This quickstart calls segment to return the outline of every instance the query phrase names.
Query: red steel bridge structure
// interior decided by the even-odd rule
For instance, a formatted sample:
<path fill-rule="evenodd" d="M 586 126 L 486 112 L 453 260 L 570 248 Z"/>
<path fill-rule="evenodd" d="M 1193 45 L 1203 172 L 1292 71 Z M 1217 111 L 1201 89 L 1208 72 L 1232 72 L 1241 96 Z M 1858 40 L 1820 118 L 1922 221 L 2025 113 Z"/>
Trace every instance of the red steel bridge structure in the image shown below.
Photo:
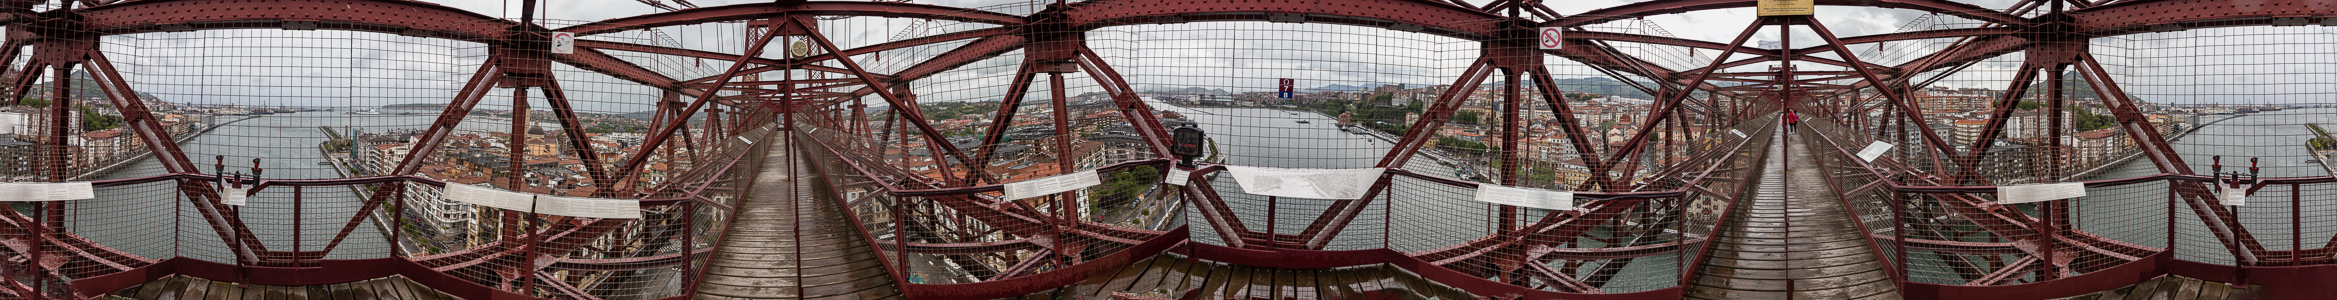
<path fill-rule="evenodd" d="M 2250 145 L 2242 139 L 2178 140 L 2167 102 L 2145 101 L 2155 63 L 2234 67 L 2243 65 L 2101 52 L 2145 47 L 2135 36 L 2337 26 L 2337 3 L 2306 0 L 2022 0 L 1988 6 L 1942 0 L 1815 0 L 1821 15 L 1758 16 L 1723 43 L 1618 27 L 1655 16 L 1752 9 L 1758 0 L 1654 0 L 1561 14 L 1557 0 L 1107 0 L 964 7 L 893 1 L 780 1 L 708 6 L 647 0 L 641 13 L 596 21 L 553 21 L 535 12 L 563 2 L 523 0 L 518 18 L 493 16 L 425 2 L 368 0 L 0 0 L 9 99 L 48 98 L 47 104 L 15 106 L 35 117 L 20 130 L 22 182 L 91 181 L 101 199 L 13 203 L 0 217 L 0 299 L 86 299 L 177 276 L 253 285 L 317 286 L 396 276 L 447 295 L 479 299 L 642 299 L 752 297 L 714 294 L 729 288 L 802 298 L 824 293 L 818 274 L 852 274 L 837 298 L 967 299 L 1049 294 L 1131 298 L 1218 298 L 1226 283 L 1143 292 L 1147 275 L 1174 260 L 1264 271 L 1378 268 L 1472 297 L 1598 299 L 1717 297 L 1710 289 L 1809 290 L 1810 281 L 1745 284 L 1754 223 L 1827 227 L 1845 239 L 1779 238 L 1781 245 L 1850 245 L 1807 252 L 1864 254 L 1865 274 L 1790 274 L 1870 279 L 1900 298 L 2068 297 L 2129 287 L 2169 274 L 2250 289 L 2260 298 L 2337 298 L 2337 243 L 2320 202 L 2337 193 L 2337 176 L 2265 176 L 2244 186 L 2251 206 L 2219 198 L 2238 160 L 2203 162 L 2200 144 Z M 1405 35 L 1452 42 L 1458 68 L 1420 72 L 1438 84 L 1407 119 L 1357 167 L 1389 168 L 1355 199 L 1293 199 L 1248 195 L 1219 178 L 1231 163 L 1205 159 L 1195 168 L 1174 167 L 1169 119 L 1210 119 L 1166 108 L 1153 88 L 1180 77 L 1116 48 L 1183 47 L 1175 40 L 1145 44 L 1120 32 L 1217 23 L 1337 29 L 1322 34 Z M 375 173 L 317 178 L 267 178 L 205 163 L 146 89 L 121 52 L 162 58 L 182 49 L 112 39 L 177 34 L 276 32 L 343 32 L 455 43 L 477 52 L 438 95 L 403 152 Z M 448 185 L 527 186 L 523 161 L 547 157 L 580 161 L 576 196 L 637 201 L 641 219 L 595 218 L 465 206 L 486 229 L 466 242 L 419 248 L 410 210 Z M 154 172 L 83 180 L 79 120 L 117 115 L 128 150 L 149 153 Z M 513 145 L 483 180 L 430 174 L 464 141 L 465 123 L 496 105 L 510 118 L 483 136 Z M 1583 118 L 1617 113 L 1561 94 L 1566 70 L 1581 70 L 1652 98 L 1618 127 Z M 1823 14 L 1838 8 L 1909 12 L 1954 25 L 1850 36 Z M 1023 199 L 1005 199 L 1007 185 L 1074 172 L 1094 170 L 1113 183 L 1135 179 L 1136 197 L 1093 188 Z M 1545 210 L 1464 201 L 1474 188 L 1486 184 L 1573 191 L 1574 210 Z M 2082 176 L 2080 135 L 2104 129 L 2148 175 Z M 597 151 L 592 124 L 605 101 L 638 105 L 651 112 L 623 151 Z M 1975 114 L 1945 123 L 1927 88 L 1977 80 L 1999 92 L 1967 101 Z M 2037 182 L 2080 182 L 2088 198 L 2000 205 L 1998 187 Z M 109 210 L 167 206 L 167 233 L 100 239 L 105 224 L 152 221 Z M 1784 192 L 1835 211 L 1832 217 L 1763 213 L 1767 192 Z M 1095 162 L 1076 143 L 1114 124 L 1125 142 L 1104 146 L 1129 154 Z M 900 33 L 840 34 L 846 21 L 899 19 L 929 27 Z M 601 38 L 707 26 L 717 42 Z M 1467 154 L 1439 140 L 1440 129 L 1475 129 L 1490 149 Z M 1474 176 L 1425 171 L 1430 158 L 1482 163 Z M 1318 293 L 1247 292 L 1250 298 L 1374 298 L 1398 295 Z M 290 211 L 228 204 L 226 185 L 250 189 L 255 203 L 282 203 Z M 939 104 L 976 99 L 997 100 L 968 116 L 942 115 Z M 650 91 L 617 101 L 576 95 L 621 89 Z M 569 53 L 552 52 L 555 32 L 579 36 Z M 2196 56 L 2241 55 L 2255 50 L 2198 46 Z M 1135 199 L 1133 209 L 1095 205 L 1107 196 Z M 1791 129 L 1777 124 L 1788 109 L 1807 121 Z M 532 138 L 518 133 L 539 122 L 558 128 Z M 1440 228 L 1417 217 L 1482 224 Z M 54 83 L 89 80 L 95 95 Z M 1862 158 L 1866 146 L 1879 141 L 1896 147 Z M 1566 176 L 1529 175 L 1545 168 L 1567 169 Z M 1988 71 L 2010 80 L 1959 78 Z M 1994 151 L 2016 141 L 2033 152 Z M 1189 176 L 1189 184 L 1165 184 L 1162 176 Z M 785 271 L 755 278 L 740 268 Z M 1559 28 L 1563 38 L 1540 37 L 1540 28 Z M 211 66 L 249 63 L 219 56 Z M 2103 120 L 2080 131 L 2079 116 Z M 1171 56 L 1222 55 L 1202 49 Z M 338 207 L 321 214 L 299 205 Z"/>

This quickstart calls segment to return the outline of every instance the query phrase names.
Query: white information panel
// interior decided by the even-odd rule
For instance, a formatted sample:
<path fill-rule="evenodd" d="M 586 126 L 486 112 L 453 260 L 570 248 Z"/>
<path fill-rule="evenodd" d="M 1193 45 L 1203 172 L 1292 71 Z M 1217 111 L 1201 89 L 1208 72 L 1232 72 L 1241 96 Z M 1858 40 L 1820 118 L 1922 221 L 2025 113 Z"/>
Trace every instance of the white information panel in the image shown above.
<path fill-rule="evenodd" d="M 743 136 L 738 136 L 737 139 L 738 139 L 743 143 L 750 144 L 754 143 L 752 141 Z"/>
<path fill-rule="evenodd" d="M 2068 199 L 2086 196 L 2087 192 L 2083 183 L 2075 182 L 2067 182 L 2063 183 L 2029 184 L 2023 185 L 1999 186 L 1997 200 L 1998 204 L 2013 204 Z"/>
<path fill-rule="evenodd" d="M 223 188 L 221 192 L 223 197 L 221 204 L 232 206 L 242 206 L 248 204 L 248 198 L 249 188 Z"/>
<path fill-rule="evenodd" d="M 1856 154 L 1862 161 L 1872 162 L 1876 158 L 1885 153 L 1894 146 L 1893 144 L 1877 141 L 1871 144 L 1867 147 Z"/>
<path fill-rule="evenodd" d="M 52 201 L 91 199 L 95 198 L 93 187 L 89 182 L 63 182 L 61 183 L 0 183 L 0 202 L 19 202 Z"/>
<path fill-rule="evenodd" d="M 1016 200 L 1076 190 L 1101 184 L 1100 178 L 1094 169 L 1080 172 L 1004 184 L 1004 200 Z"/>
<path fill-rule="evenodd" d="M 1513 206 L 1555 210 L 1573 210 L 1573 193 L 1569 191 L 1556 191 L 1511 187 L 1480 183 L 1474 196 L 1477 201 Z"/>
<path fill-rule="evenodd" d="M 537 195 L 536 200 L 536 213 L 576 217 L 611 219 L 637 219 L 641 218 L 639 202 L 634 200 L 595 198 L 565 197 L 545 195 Z"/>
<path fill-rule="evenodd" d="M 1732 128 L 1731 127 L 1730 132 L 1741 138 L 1743 138 L 1747 137 L 1747 135 L 1739 130 L 1737 129 Z"/>
<path fill-rule="evenodd" d="M 1548 50 L 1561 49 L 1563 45 L 1563 27 L 1541 27 L 1539 30 L 1539 49 L 1544 50 Z"/>
<path fill-rule="evenodd" d="M 449 183 L 441 195 L 441 199 L 462 202 L 520 212 L 531 212 L 534 195 L 524 193 L 505 191 L 470 185 Z"/>
<path fill-rule="evenodd" d="M 557 54 L 574 54 L 575 38 L 575 34 L 568 32 L 551 32 L 551 52 Z"/>
<path fill-rule="evenodd" d="M 1243 188 L 1245 193 L 1269 196 L 1322 199 L 1357 199 L 1362 197 L 1364 193 L 1387 169 L 1381 168 L 1338 169 L 1307 169 L 1237 166 L 1227 165 L 1227 170 Z"/>
<path fill-rule="evenodd" d="M 2222 187 L 2218 199 L 2222 204 L 2232 206 L 2244 206 L 2246 198 L 2246 189 L 2242 188 Z"/>
<path fill-rule="evenodd" d="M 1189 171 L 1171 166 L 1167 175 L 1163 179 L 1163 183 L 1180 186 L 1184 186 L 1187 185 L 1190 177 L 1190 171 Z"/>

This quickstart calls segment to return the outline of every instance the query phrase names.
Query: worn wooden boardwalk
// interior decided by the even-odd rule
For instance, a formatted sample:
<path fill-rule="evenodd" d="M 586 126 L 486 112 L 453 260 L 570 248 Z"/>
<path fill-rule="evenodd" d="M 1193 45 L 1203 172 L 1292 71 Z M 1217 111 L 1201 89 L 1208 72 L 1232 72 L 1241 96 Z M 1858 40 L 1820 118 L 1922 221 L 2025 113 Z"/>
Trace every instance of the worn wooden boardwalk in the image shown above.
<path fill-rule="evenodd" d="M 1685 294 L 1694 299 L 1899 299 L 1896 287 L 1880 260 L 1870 249 L 1864 234 L 1851 223 L 1855 219 L 1834 196 L 1806 146 L 1798 141 L 1786 143 L 1784 134 L 1776 134 L 1751 198 L 1736 206 L 1728 223 L 1723 225 L 1710 255 Z"/>
<path fill-rule="evenodd" d="M 1176 254 L 1162 254 L 1133 263 L 1117 271 L 1100 274 L 1074 285 L 1050 290 L 1018 298 L 1030 300 L 1049 299 L 1180 299 L 1189 294 L 1199 299 L 1474 299 L 1479 298 L 1462 291 L 1429 281 L 1392 266 L 1379 265 L 1326 269 L 1290 269 L 1255 267 L 1189 260 Z"/>
<path fill-rule="evenodd" d="M 772 140 L 749 194 L 744 200 L 696 290 L 698 299 L 880 299 L 899 298 L 900 291 L 878 256 L 853 227 L 846 210 L 839 207 L 825 183 L 783 138 Z"/>
<path fill-rule="evenodd" d="M 115 296 L 144 300 L 165 299 L 247 300 L 297 300 L 301 299 L 340 300 L 408 299 L 415 300 L 451 300 L 456 298 L 418 284 L 399 276 L 394 276 L 346 283 L 300 286 L 253 285 L 239 287 L 235 283 L 182 276 L 172 276 L 116 292 Z"/>
<path fill-rule="evenodd" d="M 2167 275 L 2133 286 L 2074 297 L 2066 298 L 2072 300 L 2153 300 L 2157 299 L 2180 300 L 2239 300 L 2258 299 L 2257 292 L 2261 288 L 2256 286 L 2237 286 L 2229 284 L 2171 275 Z"/>

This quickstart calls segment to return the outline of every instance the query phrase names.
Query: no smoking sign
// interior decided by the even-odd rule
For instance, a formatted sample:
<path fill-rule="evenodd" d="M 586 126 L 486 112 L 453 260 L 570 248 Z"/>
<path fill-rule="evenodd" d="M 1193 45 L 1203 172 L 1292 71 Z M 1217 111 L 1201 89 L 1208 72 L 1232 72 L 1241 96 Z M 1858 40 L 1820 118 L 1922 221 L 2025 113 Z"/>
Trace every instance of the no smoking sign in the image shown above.
<path fill-rule="evenodd" d="M 1563 30 L 1559 27 L 1544 27 L 1539 29 L 1539 48 L 1543 50 L 1549 50 L 1560 49 L 1563 45 Z"/>

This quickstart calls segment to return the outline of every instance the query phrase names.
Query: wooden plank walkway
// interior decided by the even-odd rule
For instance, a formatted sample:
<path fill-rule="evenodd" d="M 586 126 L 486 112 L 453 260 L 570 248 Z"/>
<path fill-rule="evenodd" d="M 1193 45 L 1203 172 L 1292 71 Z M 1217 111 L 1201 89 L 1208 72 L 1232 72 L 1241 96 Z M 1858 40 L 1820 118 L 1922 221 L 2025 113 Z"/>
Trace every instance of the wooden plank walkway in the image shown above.
<path fill-rule="evenodd" d="M 771 144 L 758 174 L 731 225 L 696 289 L 696 299 L 891 299 L 900 297 L 900 291 L 877 254 L 853 227 L 847 210 L 840 208 L 828 186 L 782 137 L 766 141 Z"/>
<path fill-rule="evenodd" d="M 2171 275 L 2165 275 L 2143 283 L 2123 288 L 2067 298 L 2071 300 L 2152 300 L 2157 299 L 2180 300 L 2243 300 L 2256 299 L 2261 286 L 2237 286 L 2229 284 Z"/>
<path fill-rule="evenodd" d="M 1801 141 L 1786 142 L 1784 133 L 1775 134 L 1751 198 L 1737 205 L 1728 223 L 1721 228 L 1709 258 L 1701 267 L 1685 295 L 1692 299 L 1899 299 L 1895 285 L 1884 269 L 1884 265 L 1872 251 L 1864 234 L 1851 223 L 1855 219 L 1832 193 L 1814 159 Z"/>
<path fill-rule="evenodd" d="M 124 298 L 147 300 L 169 300 L 192 299 L 219 300 L 297 300 L 301 299 L 340 300 L 410 299 L 415 300 L 452 300 L 457 298 L 423 286 L 400 276 L 395 276 L 345 283 L 299 286 L 252 285 L 238 287 L 235 283 L 183 276 L 171 276 L 116 292 L 113 296 Z"/>
<path fill-rule="evenodd" d="M 1182 299 L 1189 293 L 1200 299 L 1474 299 L 1479 298 L 1463 291 L 1429 281 L 1396 267 L 1379 265 L 1324 269 L 1286 269 L 1257 267 L 1189 260 L 1183 256 L 1165 253 L 1130 264 L 1117 271 L 1100 274 L 1073 285 L 1024 296 L 1015 299 Z"/>

